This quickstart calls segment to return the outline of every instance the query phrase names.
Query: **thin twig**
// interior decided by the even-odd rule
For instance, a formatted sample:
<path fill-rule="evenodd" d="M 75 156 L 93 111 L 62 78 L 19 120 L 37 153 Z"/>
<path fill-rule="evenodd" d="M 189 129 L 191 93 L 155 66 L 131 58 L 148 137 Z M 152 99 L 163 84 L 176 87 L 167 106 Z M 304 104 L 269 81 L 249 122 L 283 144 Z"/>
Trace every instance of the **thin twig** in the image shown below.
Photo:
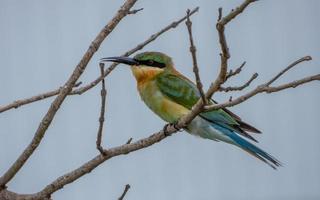
<path fill-rule="evenodd" d="M 2 106 L 0 106 L 0 113 L 25 105 L 51 97 L 56 95 L 60 93 L 60 88 L 48 92 L 33 96 L 33 97 L 17 100 L 9 104 Z M 180 19 L 169 24 L 156 33 L 151 35 L 150 37 L 143 42 L 137 45 L 137 46 L 123 54 L 123 56 L 127 56 L 131 55 L 139 50 L 143 49 L 144 47 L 155 40 L 161 35 L 170 30 L 176 28 L 179 24 L 185 20 L 186 20 L 187 16 L 185 16 Z M 76 89 L 69 93 L 69 95 L 80 95 L 84 93 L 94 87 L 103 79 L 100 75 L 98 78 L 86 85 L 82 87 Z M 108 76 L 116 67 L 118 65 L 117 63 L 113 63 L 106 69 L 104 73 L 104 77 Z M 197 7 L 190 12 L 190 16 L 199 11 L 199 7 Z"/>
<path fill-rule="evenodd" d="M 243 67 L 245 66 L 246 62 L 244 61 L 238 68 L 237 67 L 235 71 L 234 71 L 230 69 L 231 70 L 227 73 L 226 78 L 227 79 L 231 78 L 231 77 L 236 75 L 240 73 L 241 72 Z"/>
<path fill-rule="evenodd" d="M 222 7 L 218 8 L 218 15 L 217 22 L 219 22 L 221 20 L 222 16 Z"/>
<path fill-rule="evenodd" d="M 84 164 L 78 168 L 58 178 L 49 184 L 42 190 L 40 192 L 33 195 L 34 199 L 48 196 L 68 184 L 72 182 L 89 173 L 98 166 L 107 160 L 113 157 L 130 153 L 150 146 L 163 140 L 166 136 L 165 132 L 169 134 L 173 134 L 177 132 L 177 128 L 181 129 L 185 127 L 189 123 L 203 110 L 202 107 L 203 102 L 200 99 L 188 114 L 182 117 L 175 125 L 171 124 L 165 126 L 166 130 L 162 130 L 149 136 L 149 137 L 138 140 L 132 143 L 123 145 L 105 150 L 107 154 L 104 156 L 100 154 L 95 157 Z M 320 79 L 320 75 L 317 75 L 312 78 L 318 80 Z M 219 108 L 222 108 L 227 105 L 218 104 Z M 307 80 L 303 80 L 297 83 L 298 84 L 302 82 L 310 81 L 309 79 Z M 235 100 L 230 99 L 232 103 Z M 210 108 L 210 106 L 206 106 L 206 108 Z M 206 95 L 210 92 L 209 90 Z M 242 12 L 241 10 L 238 12 Z M 216 107 L 213 109 L 217 109 Z"/>
<path fill-rule="evenodd" d="M 239 104 L 256 95 L 263 92 L 270 93 L 277 92 L 285 89 L 292 88 L 302 85 L 309 82 L 316 81 L 320 81 L 320 74 L 317 74 L 312 76 L 308 76 L 304 78 L 297 80 L 284 84 L 282 84 L 278 86 L 272 86 L 274 87 L 268 86 L 272 83 L 282 75 L 290 69 L 287 68 L 291 68 L 296 65 L 304 61 L 308 61 L 311 60 L 311 57 L 307 59 L 303 59 L 308 57 L 309 56 L 299 59 L 291 64 L 271 79 L 271 80 L 264 84 L 262 84 L 258 86 L 253 90 L 231 101 L 226 102 L 224 103 L 206 106 L 205 107 L 205 111 L 216 110 L 222 108 L 231 107 Z M 278 75 L 281 74 L 280 76 Z"/>
<path fill-rule="evenodd" d="M 105 115 L 106 96 L 107 92 L 105 86 L 105 81 L 103 78 L 101 82 L 102 83 L 101 94 L 101 106 L 99 120 L 99 126 L 97 134 L 96 147 L 100 153 L 104 155 L 104 150 L 102 146 L 101 145 L 102 135 L 103 131 L 103 127 L 105 119 L 104 115 Z M 104 73 L 104 63 L 100 63 L 99 65 L 100 67 L 101 77 L 103 77 Z"/>
<path fill-rule="evenodd" d="M 147 39 L 143 42 L 137 45 L 137 46 L 121 55 L 122 56 L 129 56 L 138 51 L 142 49 L 147 45 L 155 40 L 164 33 L 170 30 L 175 28 L 181 23 L 188 18 L 186 14 L 185 16 L 176 21 L 174 21 L 169 24 L 163 28 L 159 31 L 154 34 L 153 34 Z M 95 86 L 103 79 L 99 76 L 99 77 L 90 83 L 85 86 L 78 88 L 71 92 L 71 95 L 78 95 L 82 94 Z M 117 63 L 113 63 L 105 70 L 104 77 L 108 76 L 116 67 L 119 64 Z M 196 7 L 190 12 L 190 16 L 198 12 L 199 8 L 200 7 Z"/>
<path fill-rule="evenodd" d="M 241 13 L 242 13 L 245 8 L 251 3 L 255 1 L 256 0 L 245 0 L 240 6 L 233 10 L 227 15 L 221 18 L 216 24 L 216 28 L 218 32 L 220 46 L 221 50 L 220 59 L 220 71 L 218 76 L 215 81 L 211 84 L 206 94 L 207 99 L 210 99 L 214 93 L 218 91 L 221 86 L 227 79 L 226 80 L 228 65 L 228 60 L 230 57 L 229 51 L 224 32 L 225 28 L 225 24 L 226 25 L 233 19 Z M 222 10 L 219 10 L 219 13 L 222 13 Z"/>
<path fill-rule="evenodd" d="M 141 11 L 145 8 L 142 8 L 138 9 L 131 10 L 127 13 L 130 15 L 131 14 L 135 14 L 140 11 Z"/>
<path fill-rule="evenodd" d="M 23 152 L 4 174 L 0 179 L 0 186 L 6 185 L 15 175 L 21 168 L 39 145 L 46 132 L 52 121 L 56 113 L 65 99 L 68 94 L 69 94 L 79 78 L 86 68 L 88 63 L 103 41 L 112 31 L 116 26 L 127 14 L 128 10 L 135 4 L 136 0 L 127 0 L 110 22 L 101 30 L 97 36 L 93 41 L 87 51 L 84 55 L 79 63 L 75 68 L 72 74 L 64 85 L 59 94 L 52 103 L 46 114 L 41 121 L 37 130 L 35 133 L 31 143 L 27 146 Z"/>
<path fill-rule="evenodd" d="M 133 137 L 129 138 L 127 142 L 126 143 L 126 144 L 130 144 L 132 142 L 133 138 L 131 138 Z"/>
<path fill-rule="evenodd" d="M 78 87 L 82 84 L 82 81 L 77 82 L 74 86 L 75 87 L 73 88 Z"/>
<path fill-rule="evenodd" d="M 196 52 L 196 48 L 194 44 L 192 30 L 192 23 L 190 19 L 190 11 L 188 8 L 187 12 L 187 16 L 186 25 L 188 30 L 190 45 L 190 51 L 192 56 L 193 64 L 193 71 L 195 75 L 196 83 L 198 90 L 200 94 L 201 98 L 205 105 L 207 104 L 207 100 L 204 93 L 203 88 L 203 86 L 200 78 L 198 65 L 197 62 Z"/>
<path fill-rule="evenodd" d="M 249 86 L 252 82 L 254 80 L 258 77 L 258 73 L 254 73 L 248 81 L 241 86 L 234 86 L 224 87 L 220 86 L 219 91 L 227 92 L 234 91 L 240 91 L 244 89 Z"/>
<path fill-rule="evenodd" d="M 303 57 L 294 62 L 280 72 L 273 78 L 265 84 L 268 86 L 269 86 L 279 78 L 285 73 L 292 68 L 300 63 L 305 61 L 309 61 L 313 59 L 312 58 L 311 56 L 307 56 Z"/>
<path fill-rule="evenodd" d="M 127 183 L 122 194 L 118 199 L 119 200 L 123 200 L 126 194 L 130 188 L 130 185 L 128 184 Z"/>

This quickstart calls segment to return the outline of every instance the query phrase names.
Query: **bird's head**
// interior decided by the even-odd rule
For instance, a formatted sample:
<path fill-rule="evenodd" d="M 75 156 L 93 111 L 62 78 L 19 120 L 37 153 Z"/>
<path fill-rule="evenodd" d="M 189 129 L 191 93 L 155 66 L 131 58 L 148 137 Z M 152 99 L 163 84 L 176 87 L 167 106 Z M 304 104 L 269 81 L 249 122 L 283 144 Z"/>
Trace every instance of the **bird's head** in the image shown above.
<path fill-rule="evenodd" d="M 112 57 L 102 58 L 101 61 L 104 62 L 115 62 L 130 65 L 134 76 L 135 76 L 138 82 L 148 80 L 163 72 L 168 71 L 174 70 L 173 63 L 171 57 L 170 57 L 163 53 L 159 52 L 144 52 L 136 55 L 132 58 L 128 57 Z"/>

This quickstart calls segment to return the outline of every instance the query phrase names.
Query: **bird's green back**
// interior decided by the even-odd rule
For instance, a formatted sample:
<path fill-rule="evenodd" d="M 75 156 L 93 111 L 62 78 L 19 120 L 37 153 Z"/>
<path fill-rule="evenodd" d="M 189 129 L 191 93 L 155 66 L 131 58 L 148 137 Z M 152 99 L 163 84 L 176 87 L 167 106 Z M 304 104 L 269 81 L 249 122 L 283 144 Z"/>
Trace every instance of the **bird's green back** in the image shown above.
<path fill-rule="evenodd" d="M 167 97 L 171 99 L 177 103 L 189 109 L 191 109 L 194 104 L 200 99 L 200 95 L 197 88 L 194 83 L 193 83 L 186 78 L 182 76 L 166 72 L 156 77 L 156 81 L 158 86 L 162 93 L 164 93 Z M 239 125 L 235 119 L 227 113 L 221 109 L 217 109 L 219 110 L 204 112 L 200 114 L 200 115 L 213 121 L 227 124 L 232 125 Z"/>

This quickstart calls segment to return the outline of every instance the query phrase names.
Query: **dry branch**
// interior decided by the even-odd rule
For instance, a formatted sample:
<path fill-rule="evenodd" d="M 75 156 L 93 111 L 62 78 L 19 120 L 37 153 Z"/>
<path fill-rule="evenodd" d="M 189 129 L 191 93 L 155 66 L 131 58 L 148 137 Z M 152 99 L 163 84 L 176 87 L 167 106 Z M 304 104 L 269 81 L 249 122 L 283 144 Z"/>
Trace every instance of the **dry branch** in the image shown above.
<path fill-rule="evenodd" d="M 123 200 L 126 194 L 130 188 L 130 185 L 128 184 L 126 184 L 125 188 L 122 194 L 118 199 L 119 200 Z"/>
<path fill-rule="evenodd" d="M 104 27 L 93 41 L 87 51 L 84 55 L 79 63 L 75 68 L 72 74 L 59 92 L 59 94 L 52 103 L 49 109 L 46 114 L 41 121 L 37 130 L 31 142 L 25 149 L 19 157 L 11 166 L 0 179 L 0 187 L 4 187 L 15 175 L 20 169 L 32 154 L 36 148 L 37 148 L 51 123 L 56 113 L 60 107 L 67 95 L 69 94 L 79 78 L 86 68 L 88 63 L 103 41 L 112 31 L 116 26 L 127 14 L 136 1 L 137 0 L 127 0 L 123 5 L 118 11 L 111 21 Z"/>
<path fill-rule="evenodd" d="M 200 99 L 192 109 L 190 113 L 184 116 L 175 124 L 168 124 L 163 128 L 166 130 L 162 130 L 148 137 L 129 144 L 125 144 L 120 146 L 109 149 L 104 150 L 104 155 L 99 154 L 94 158 L 78 168 L 58 178 L 54 181 L 46 186 L 43 190 L 38 193 L 34 194 L 34 197 L 45 197 L 51 194 L 60 189 L 66 185 L 76 180 L 86 174 L 89 173 L 98 166 L 105 161 L 113 157 L 121 155 L 128 154 L 134 151 L 145 148 L 163 140 L 168 135 L 176 133 L 179 129 L 183 128 L 189 124 L 203 109 L 204 105 Z M 209 89 L 206 95 L 207 97 L 213 94 L 212 93 L 213 89 Z M 225 77 L 227 68 L 225 69 L 224 76 Z M 239 14 L 243 10 L 238 10 Z M 226 16 L 228 18 L 230 14 Z M 219 85 L 217 89 L 221 86 Z M 234 13 L 235 11 L 230 12 Z"/>
<path fill-rule="evenodd" d="M 311 60 L 311 57 L 305 57 L 290 65 L 265 84 L 259 86 L 250 92 L 233 100 L 232 97 L 228 102 L 215 105 L 205 106 L 203 101 L 201 99 L 195 104 L 190 112 L 184 116 L 175 124 L 167 124 L 164 129 L 147 137 L 131 143 L 131 138 L 127 143 L 117 147 L 103 150 L 103 154 L 98 155 L 81 166 L 61 176 L 52 182 L 50 183 L 39 192 L 31 195 L 24 196 L 23 199 L 28 200 L 44 199 L 50 197 L 52 193 L 53 193 L 83 176 L 89 173 L 98 166 L 107 160 L 113 157 L 130 153 L 150 146 L 164 139 L 168 135 L 175 133 L 180 129 L 188 125 L 198 114 L 204 110 L 213 110 L 232 106 L 238 104 L 259 93 L 266 92 L 275 92 L 289 88 L 294 87 L 316 80 L 320 80 L 320 74 L 308 77 L 277 86 L 269 86 L 287 71 L 296 65 L 303 61 Z M 208 99 L 216 92 L 227 79 L 228 75 L 232 76 L 236 73 L 227 73 L 228 67 L 228 60 L 230 56 L 224 32 L 225 25 L 228 23 L 243 11 L 250 3 L 254 2 L 254 0 L 246 0 L 237 8 L 224 17 L 222 15 L 222 10 L 219 8 L 219 14 L 218 21 L 216 26 L 219 36 L 221 52 L 221 56 L 220 71 L 218 76 L 204 96 Z M 104 75 L 98 78 L 86 86 L 74 90 L 70 93 L 72 88 L 83 71 L 87 63 L 79 62 L 80 70 L 75 78 L 73 79 L 71 83 L 67 82 L 67 87 L 62 88 L 57 99 L 62 95 L 66 96 L 72 94 L 81 94 L 96 85 L 115 68 L 116 64 L 112 64 L 109 68 L 104 71 Z M 123 56 L 127 56 L 142 48 L 145 45 L 154 40 L 160 35 L 170 29 L 175 27 L 189 16 L 188 15 L 178 21 L 174 22 L 156 34 L 151 36 L 148 40 L 138 46 L 125 54 Z M 6 191 L 5 184 L 13 177 L 16 172 L 8 179 L 7 176 L 1 178 L 0 181 L 3 189 L 0 193 L 1 198 L 1 192 Z M 94 43 L 88 50 L 95 52 L 99 46 L 99 43 Z M 36 141 L 34 149 L 36 148 L 44 134 L 45 130 L 39 138 L 35 136 Z M 45 121 L 48 128 L 51 121 Z M 198 10 L 196 9 L 189 13 L 190 15 Z M 130 8 L 126 9 L 126 13 L 128 12 Z M 124 11 L 120 9 L 119 14 Z M 239 73 L 242 67 L 240 67 Z M 52 109 L 55 109 L 54 105 Z M 51 119 L 54 117 L 54 113 Z M 31 152 L 29 156 L 33 153 Z M 124 191 L 124 196 L 126 192 Z"/>
<path fill-rule="evenodd" d="M 57 180 L 50 184 L 38 193 L 32 195 L 28 195 L 27 199 L 31 200 L 32 199 L 41 199 L 49 197 L 52 193 L 60 189 L 65 185 L 74 181 L 92 170 L 106 160 L 111 158 L 108 152 L 111 150 L 104 150 L 104 155 L 101 154 L 79 168 L 57 179 Z M 180 19 L 173 22 L 152 36 L 142 43 L 137 46 L 133 49 L 125 53 L 124 55 L 127 56 L 143 48 L 144 46 L 158 38 L 160 35 L 171 29 L 176 27 L 188 17 L 186 15 Z M 114 155 L 126 154 L 132 151 L 137 150 L 144 147 L 136 144 L 144 143 L 142 144 L 148 146 L 154 144 L 157 140 L 162 139 L 160 134 L 153 136 L 151 141 L 144 142 L 144 140 L 140 140 L 136 142 L 131 144 L 132 138 L 129 139 L 125 145 L 131 145 L 131 151 L 124 150 L 115 153 Z M 116 64 L 112 64 L 111 66 L 104 71 L 104 76 L 101 76 L 89 84 L 68 94 L 82 94 L 96 85 L 116 67 Z M 190 12 L 190 16 L 198 11 L 198 7 Z M 175 129 L 170 126 L 168 129 L 172 133 Z M 117 149 L 110 149 L 113 151 Z M 160 133 L 163 134 L 163 132 Z"/>
<path fill-rule="evenodd" d="M 195 75 L 196 83 L 196 85 L 200 94 L 201 98 L 205 105 L 206 103 L 207 105 L 207 100 L 204 93 L 203 88 L 203 86 L 200 78 L 198 65 L 197 62 L 196 52 L 196 48 L 194 44 L 192 30 L 192 23 L 190 19 L 190 11 L 188 8 L 187 13 L 187 19 L 186 24 L 189 36 L 190 46 L 190 52 L 192 57 L 193 63 L 193 71 Z"/>
<path fill-rule="evenodd" d="M 231 77 L 236 75 L 240 73 L 241 72 L 243 67 L 245 66 L 246 62 L 245 61 L 237 68 L 235 69 L 237 70 L 232 71 L 234 70 L 231 70 L 227 73 L 226 78 L 227 79 L 231 78 Z"/>
<path fill-rule="evenodd" d="M 37 95 L 36 95 L 32 97 L 19 100 L 17 100 L 9 104 L 4 106 L 0 106 L 0 113 L 25 105 L 51 97 L 56 95 L 60 93 L 60 88 L 58 88 L 58 89 Z M 161 35 L 170 30 L 176 28 L 179 24 L 185 20 L 186 20 L 187 16 L 184 16 L 178 20 L 173 22 L 166 26 L 156 33 L 151 35 L 149 38 L 132 49 L 124 53 L 122 56 L 127 56 L 131 55 L 139 50 L 143 49 L 144 47 L 155 40 Z M 100 75 L 98 78 L 86 85 L 76 89 L 70 92 L 69 95 L 80 95 L 86 92 L 94 87 L 103 79 Z M 111 73 L 115 68 L 118 64 L 117 63 L 113 63 L 106 69 L 104 73 L 104 77 L 105 77 Z M 190 12 L 190 16 L 199 11 L 199 7 L 197 7 Z"/>
<path fill-rule="evenodd" d="M 271 87 L 270 84 L 271 84 L 286 72 L 290 69 L 302 62 L 305 61 L 310 61 L 312 57 L 308 56 L 304 56 L 306 57 L 301 58 L 296 61 L 295 61 L 264 84 L 262 84 L 258 86 L 253 90 L 237 98 L 227 102 L 219 104 L 213 105 L 205 106 L 205 110 L 207 111 L 212 110 L 216 110 L 222 108 L 231 107 L 235 105 L 239 104 L 256 95 L 263 92 L 270 93 L 277 92 L 286 89 L 290 88 L 294 88 L 300 85 L 313 81 L 319 81 L 320 79 L 320 74 L 317 74 L 312 76 L 308 76 L 304 78 L 280 85 Z"/>
<path fill-rule="evenodd" d="M 105 119 L 104 115 L 105 115 L 106 96 L 107 92 L 105 86 L 105 82 L 104 78 L 103 78 L 101 82 L 103 84 L 101 84 L 102 86 L 100 94 L 101 96 L 101 106 L 99 120 L 99 126 L 97 134 L 96 147 L 98 151 L 102 154 L 104 153 L 103 147 L 101 145 L 103 131 L 103 127 Z M 103 76 L 104 74 L 104 63 L 100 63 L 99 65 L 100 69 L 101 77 L 105 77 Z"/>
<path fill-rule="evenodd" d="M 258 77 L 258 73 L 254 73 L 251 77 L 247 82 L 240 86 L 234 86 L 224 87 L 220 86 L 219 91 L 227 92 L 234 91 L 240 91 L 244 89 L 249 86 L 252 82 L 254 80 Z"/>
<path fill-rule="evenodd" d="M 285 73 L 291 69 L 295 66 L 296 66 L 300 63 L 305 61 L 309 61 L 313 59 L 312 58 L 311 56 L 306 56 L 304 57 L 303 57 L 297 60 L 285 68 L 281 71 L 274 77 L 269 81 L 265 84 L 268 86 L 269 86 L 273 83 Z"/>

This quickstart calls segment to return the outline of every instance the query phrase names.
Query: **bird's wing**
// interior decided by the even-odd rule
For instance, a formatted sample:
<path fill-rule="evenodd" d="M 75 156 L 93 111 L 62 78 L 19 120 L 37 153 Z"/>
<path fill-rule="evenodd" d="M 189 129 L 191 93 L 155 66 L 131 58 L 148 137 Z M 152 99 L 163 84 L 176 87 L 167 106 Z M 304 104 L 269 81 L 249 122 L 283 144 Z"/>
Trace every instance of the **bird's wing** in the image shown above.
<path fill-rule="evenodd" d="M 181 105 L 189 109 L 191 109 L 194 104 L 199 100 L 200 96 L 197 88 L 195 84 L 185 77 L 177 72 L 173 73 L 165 73 L 160 76 L 157 76 L 155 80 L 156 80 L 157 85 L 162 93 L 172 100 Z M 246 131 L 258 133 L 260 131 L 248 124 L 242 121 L 238 116 L 234 114 L 230 111 L 226 109 L 220 109 L 206 112 L 202 112 L 199 116 L 213 123 L 219 124 L 219 125 L 229 129 L 238 133 L 256 142 L 257 142 L 253 137 L 246 132 Z M 212 105 L 217 102 L 211 101 Z"/>

